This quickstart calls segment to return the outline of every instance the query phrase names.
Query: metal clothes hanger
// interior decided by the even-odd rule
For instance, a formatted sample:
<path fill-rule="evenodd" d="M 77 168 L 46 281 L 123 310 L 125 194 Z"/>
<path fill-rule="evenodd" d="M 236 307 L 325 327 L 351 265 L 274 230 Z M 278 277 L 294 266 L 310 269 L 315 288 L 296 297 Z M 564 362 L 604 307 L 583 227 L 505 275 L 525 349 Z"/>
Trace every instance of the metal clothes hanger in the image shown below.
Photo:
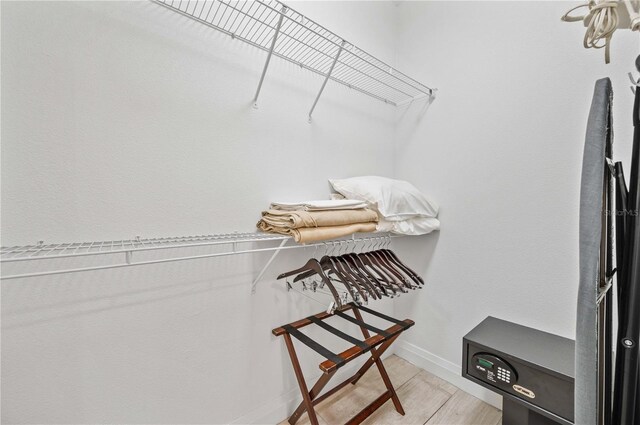
<path fill-rule="evenodd" d="M 404 272 L 408 276 L 420 287 L 424 286 L 424 280 L 416 273 L 402 262 L 393 251 L 387 248 L 380 250 L 387 254 Z"/>
<path fill-rule="evenodd" d="M 362 281 L 370 294 L 374 299 L 381 299 L 383 295 L 383 291 L 378 286 L 379 283 L 377 279 L 366 267 L 359 257 L 354 253 L 348 253 L 343 256 L 345 262 L 351 265 L 355 273 L 361 276 Z"/>
<path fill-rule="evenodd" d="M 352 267 L 345 257 L 347 249 L 344 253 L 340 255 L 331 257 L 331 259 L 337 268 L 342 272 L 344 276 L 347 276 L 350 284 L 355 287 L 359 294 L 361 295 L 365 302 L 369 302 L 366 293 L 371 293 L 370 288 L 367 286 L 368 280 L 359 273 L 357 268 Z M 341 248 L 343 243 L 346 244 L 348 250 L 348 241 L 340 241 L 339 243 Z M 373 296 L 375 297 L 375 292 Z"/>
<path fill-rule="evenodd" d="M 280 279 L 295 275 L 308 270 L 312 270 L 319 275 L 323 283 L 328 287 L 335 299 L 339 302 L 340 298 L 338 293 L 336 289 L 329 278 L 325 274 L 321 265 L 316 258 L 311 258 L 306 264 L 299 268 L 291 271 L 280 274 L 276 279 Z M 339 307 L 343 305 L 340 303 Z"/>
<path fill-rule="evenodd" d="M 358 304 L 368 303 L 369 299 L 380 299 L 384 296 L 391 297 L 422 287 L 425 283 L 417 274 L 403 263 L 394 252 L 389 249 L 390 241 L 389 237 L 362 238 L 364 244 L 358 253 L 355 242 L 352 249 L 348 240 L 335 241 L 323 244 L 325 249 L 324 255 L 320 259 L 312 258 L 303 267 L 281 274 L 278 279 L 295 275 L 293 282 L 302 281 L 303 290 L 310 289 L 315 292 L 326 285 L 334 299 L 330 309 L 343 307 L 349 301 L 349 297 Z M 345 290 L 338 290 L 337 285 L 343 286 Z M 311 284 L 304 279 L 313 278 Z M 313 256 L 317 256 L 317 246 Z"/>
<path fill-rule="evenodd" d="M 389 274 L 397 279 L 396 284 L 401 288 L 414 289 L 407 285 L 405 276 L 398 272 L 398 270 L 389 260 L 386 256 L 381 253 L 379 249 L 377 249 L 369 253 L 377 263 L 381 265 Z M 407 292 L 406 290 L 402 292 Z"/>
<path fill-rule="evenodd" d="M 374 282 L 383 293 L 383 295 L 391 297 L 395 296 L 397 292 L 393 285 L 393 279 L 386 275 L 372 259 L 369 255 L 369 252 L 363 252 L 356 254 L 354 254 L 364 266 L 364 270 L 367 270 L 371 275 L 371 273 L 375 274 Z M 372 239 L 370 239 L 371 245 L 369 246 L 373 247 Z"/>
<path fill-rule="evenodd" d="M 329 252 L 326 252 L 319 262 L 320 267 L 325 270 L 337 277 L 337 281 L 343 285 L 351 296 L 353 300 L 357 300 L 355 289 L 360 296 L 367 301 L 367 297 L 359 286 L 346 270 L 339 265 L 335 260 L 335 257 L 329 256 Z M 307 278 L 315 274 L 317 270 L 310 270 L 305 273 L 299 275 L 293 280 L 296 282 Z M 335 242 L 333 246 L 335 247 Z"/>
<path fill-rule="evenodd" d="M 378 257 L 374 253 L 378 247 L 380 241 L 379 240 L 375 243 L 372 243 L 368 252 L 366 252 L 359 254 L 361 259 L 381 277 L 381 282 L 384 288 L 390 289 L 393 293 L 389 296 L 393 297 L 398 294 L 397 287 L 400 292 L 404 292 L 399 284 L 395 280 L 395 276 L 390 273 L 384 265 L 380 262 Z"/>

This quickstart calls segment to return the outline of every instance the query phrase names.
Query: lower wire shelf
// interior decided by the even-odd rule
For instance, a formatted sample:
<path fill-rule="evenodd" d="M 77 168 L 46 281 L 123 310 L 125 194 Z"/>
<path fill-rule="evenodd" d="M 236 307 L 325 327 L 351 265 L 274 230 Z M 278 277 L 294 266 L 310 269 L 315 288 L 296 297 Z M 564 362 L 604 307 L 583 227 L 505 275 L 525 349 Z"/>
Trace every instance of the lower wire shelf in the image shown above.
<path fill-rule="evenodd" d="M 268 233 L 234 233 L 143 239 L 139 237 L 128 240 L 81 242 L 46 244 L 42 241 L 33 245 L 4 247 L 0 248 L 0 262 L 3 271 L 0 279 L 5 280 L 90 271 L 200 259 L 264 252 L 274 253 L 252 283 L 252 293 L 268 267 L 282 250 L 309 247 L 334 246 L 347 243 L 373 243 L 389 240 L 392 236 L 386 233 L 360 234 L 346 238 L 303 245 L 299 244 L 287 244 L 292 238 L 288 236 Z M 74 267 L 64 260 L 80 257 L 98 257 L 104 257 L 104 264 Z M 27 262 L 43 264 L 35 270 L 13 272 L 8 265 Z M 222 245 L 223 250 L 188 255 L 184 255 L 184 249 L 191 248 L 205 249 Z M 157 258 L 135 258 L 146 252 L 155 252 Z"/>

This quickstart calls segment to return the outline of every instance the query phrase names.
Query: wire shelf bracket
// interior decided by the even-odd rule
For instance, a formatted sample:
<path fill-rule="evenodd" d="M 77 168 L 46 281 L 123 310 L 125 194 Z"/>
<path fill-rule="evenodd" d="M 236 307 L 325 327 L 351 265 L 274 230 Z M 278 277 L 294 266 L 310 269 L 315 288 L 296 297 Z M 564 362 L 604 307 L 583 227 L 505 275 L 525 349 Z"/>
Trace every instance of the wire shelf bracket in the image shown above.
<path fill-rule="evenodd" d="M 286 5 L 277 0 L 150 0 L 153 2 L 193 20 L 267 52 L 267 56 L 253 101 L 255 108 L 272 56 L 277 56 L 323 77 L 324 81 L 309 113 L 310 118 L 329 80 L 394 106 L 402 106 L 426 98 L 433 100 L 435 90 L 406 75 Z"/>
<path fill-rule="evenodd" d="M 288 241 L 288 239 L 283 239 L 278 248 L 275 250 L 270 258 L 256 277 L 252 282 L 251 291 L 252 294 L 255 294 L 256 290 L 257 283 L 259 282 L 266 271 L 281 251 L 284 246 Z"/>
<path fill-rule="evenodd" d="M 345 40 L 341 44 L 339 49 L 334 59 L 328 72 L 327 73 L 322 85 L 309 112 L 308 117 L 309 122 L 311 122 L 313 112 L 317 104 L 320 97 L 324 90 L 328 80 L 329 80 L 336 64 L 345 45 Z"/>
<path fill-rule="evenodd" d="M 279 17 L 274 33 L 272 40 L 265 63 L 258 86 L 254 97 L 253 104 L 254 108 L 258 108 L 257 102 L 261 89 L 272 55 L 280 30 L 284 16 L 284 13 L 286 13 L 286 6 L 282 6 L 282 12 Z"/>

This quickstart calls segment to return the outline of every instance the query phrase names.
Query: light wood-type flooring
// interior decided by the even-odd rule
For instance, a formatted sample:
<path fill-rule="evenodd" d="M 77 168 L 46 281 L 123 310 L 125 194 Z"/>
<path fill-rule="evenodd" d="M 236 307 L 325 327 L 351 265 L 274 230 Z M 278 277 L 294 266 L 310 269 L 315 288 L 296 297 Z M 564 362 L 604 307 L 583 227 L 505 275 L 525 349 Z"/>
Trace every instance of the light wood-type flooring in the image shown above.
<path fill-rule="evenodd" d="M 363 423 L 369 425 L 375 424 L 440 425 L 501 425 L 501 411 L 466 393 L 447 382 L 427 372 L 392 354 L 383 362 L 406 413 L 404 417 L 396 412 L 390 399 Z M 386 390 L 377 368 L 373 367 L 354 385 L 348 385 L 316 406 L 316 411 L 320 425 L 342 425 Z M 295 425 L 310 425 L 306 412 Z M 288 425 L 286 419 L 279 425 Z"/>

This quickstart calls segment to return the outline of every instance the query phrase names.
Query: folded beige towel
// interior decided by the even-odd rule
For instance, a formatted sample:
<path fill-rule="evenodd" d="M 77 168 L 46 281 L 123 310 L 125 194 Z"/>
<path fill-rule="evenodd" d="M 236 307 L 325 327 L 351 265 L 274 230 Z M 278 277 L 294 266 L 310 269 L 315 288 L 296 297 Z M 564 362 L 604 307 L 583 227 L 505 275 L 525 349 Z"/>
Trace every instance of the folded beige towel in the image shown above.
<path fill-rule="evenodd" d="M 377 222 L 379 217 L 376 212 L 370 209 L 342 210 L 318 211 L 281 211 L 272 209 L 262 212 L 262 221 L 269 226 L 287 229 L 310 228 L 315 227 L 338 226 L 350 224 Z"/>
<path fill-rule="evenodd" d="M 270 205 L 270 209 L 288 211 L 295 211 L 299 210 L 314 211 L 334 210 L 357 209 L 365 208 L 367 206 L 366 202 L 360 200 L 340 199 L 334 199 L 330 200 L 319 200 L 294 203 L 288 202 L 274 202 Z"/>
<path fill-rule="evenodd" d="M 299 243 L 308 243 L 339 238 L 360 232 L 367 233 L 371 233 L 376 231 L 376 222 L 350 224 L 334 226 L 300 228 L 294 229 L 268 225 L 263 219 L 258 224 L 258 228 L 262 231 L 287 235 L 294 237 L 295 241 Z"/>

